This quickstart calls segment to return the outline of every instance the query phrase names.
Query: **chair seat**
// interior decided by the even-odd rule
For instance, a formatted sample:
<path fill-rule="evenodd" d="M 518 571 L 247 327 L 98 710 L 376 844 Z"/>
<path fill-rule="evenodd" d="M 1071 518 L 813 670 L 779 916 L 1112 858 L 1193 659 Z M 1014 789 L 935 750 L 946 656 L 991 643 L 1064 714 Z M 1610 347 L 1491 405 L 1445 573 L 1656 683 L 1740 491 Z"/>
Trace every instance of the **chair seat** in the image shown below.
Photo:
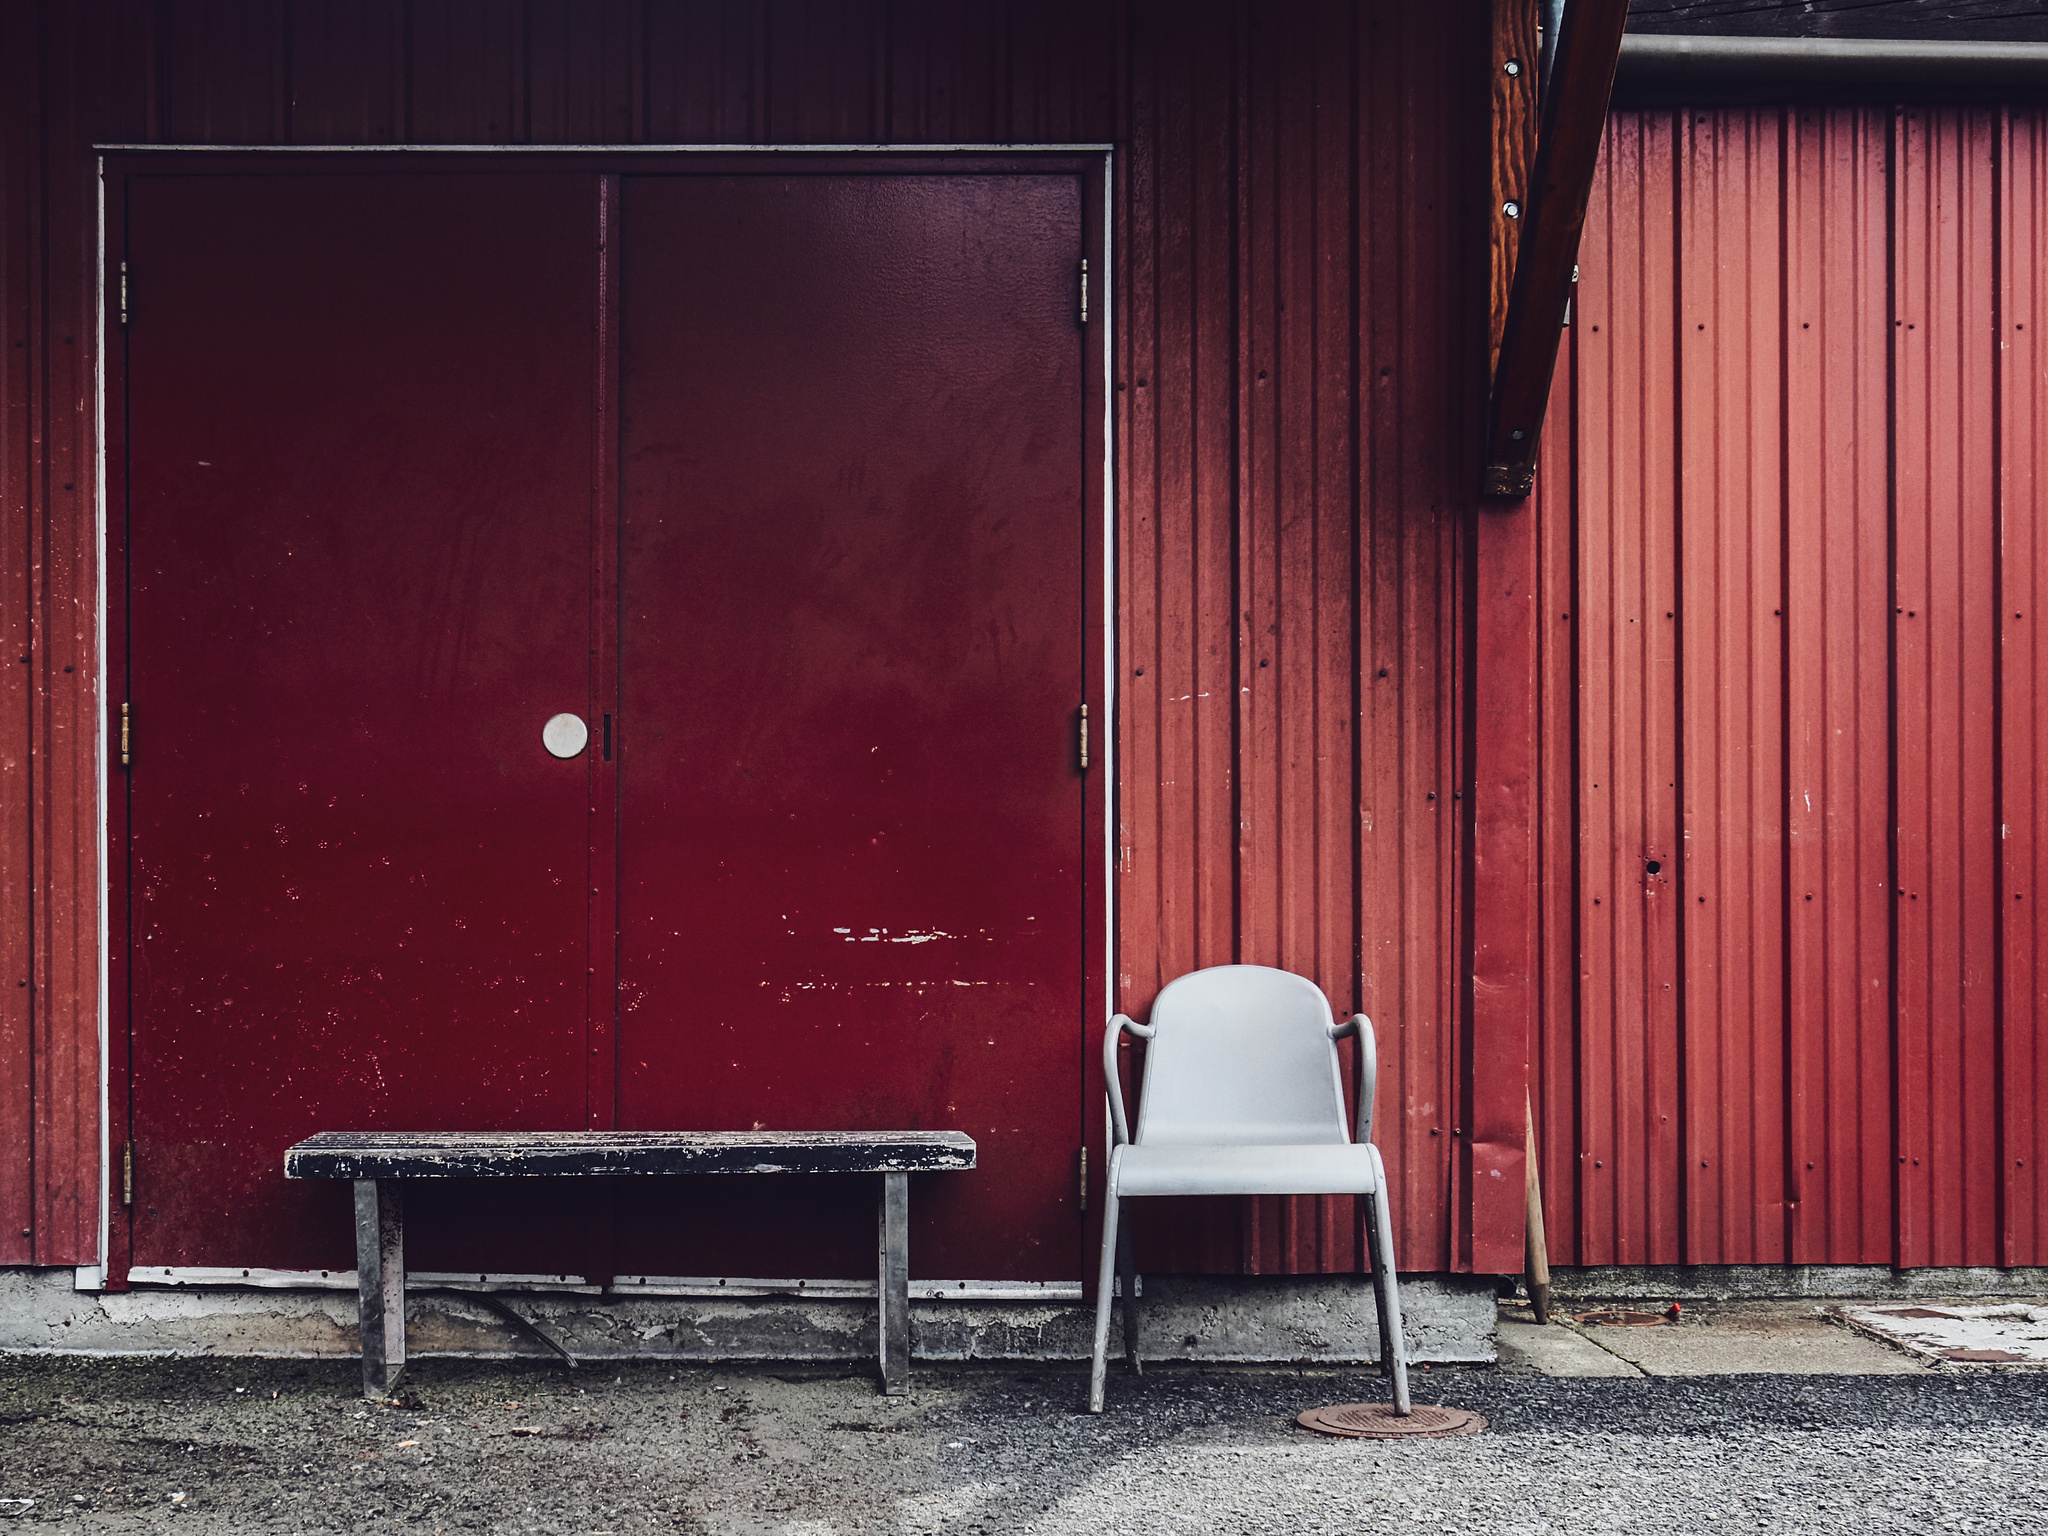
<path fill-rule="evenodd" d="M 1119 1196 L 1299 1194 L 1372 1194 L 1379 1184 L 1369 1144 L 1324 1143 L 1308 1145 L 1131 1144 L 1114 1149 L 1109 1176 L 1111 1192 Z"/>

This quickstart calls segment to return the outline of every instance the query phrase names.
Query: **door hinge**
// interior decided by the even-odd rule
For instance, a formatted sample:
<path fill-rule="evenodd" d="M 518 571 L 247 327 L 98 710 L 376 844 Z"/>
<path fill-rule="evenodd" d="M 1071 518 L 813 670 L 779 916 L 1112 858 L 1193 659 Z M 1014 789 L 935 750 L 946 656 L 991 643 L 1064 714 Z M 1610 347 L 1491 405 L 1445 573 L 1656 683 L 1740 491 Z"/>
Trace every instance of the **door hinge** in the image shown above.
<path fill-rule="evenodd" d="M 1087 325 L 1089 318 L 1089 270 L 1087 258 L 1080 260 L 1079 277 L 1079 323 L 1083 326 Z"/>
<path fill-rule="evenodd" d="M 1079 769 L 1084 772 L 1089 769 L 1089 712 L 1088 707 L 1085 703 L 1079 706 L 1078 723 L 1078 759 Z"/>
<path fill-rule="evenodd" d="M 120 707 L 119 749 L 120 765 L 125 768 L 131 765 L 131 705 L 127 702 L 123 702 Z"/>
<path fill-rule="evenodd" d="M 123 1207 L 131 1207 L 133 1203 L 133 1140 L 123 1142 L 121 1173 L 121 1203 Z"/>
<path fill-rule="evenodd" d="M 118 323 L 124 327 L 129 324 L 128 267 L 127 260 L 119 262 L 118 295 Z"/>
<path fill-rule="evenodd" d="M 1078 1209 L 1084 1214 L 1088 1209 L 1088 1148 L 1084 1145 L 1079 1149 L 1078 1166 Z"/>

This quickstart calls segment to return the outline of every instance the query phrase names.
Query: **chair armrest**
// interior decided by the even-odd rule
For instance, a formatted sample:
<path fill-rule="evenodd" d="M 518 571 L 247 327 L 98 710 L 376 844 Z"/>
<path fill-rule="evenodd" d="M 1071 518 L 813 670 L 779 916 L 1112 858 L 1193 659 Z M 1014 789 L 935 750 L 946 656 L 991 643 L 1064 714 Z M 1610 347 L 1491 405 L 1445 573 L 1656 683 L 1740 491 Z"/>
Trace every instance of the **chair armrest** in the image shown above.
<path fill-rule="evenodd" d="M 1105 1086 L 1110 1108 L 1114 1145 L 1129 1144 L 1130 1136 L 1117 1063 L 1118 1038 L 1125 1029 L 1140 1039 L 1151 1039 L 1156 1031 L 1151 1027 L 1139 1024 L 1125 1015 L 1117 1014 L 1110 1021 L 1105 1033 L 1103 1052 Z"/>
<path fill-rule="evenodd" d="M 1376 1039 L 1373 1025 L 1367 1016 L 1361 1013 L 1331 1027 L 1330 1034 L 1333 1040 L 1355 1035 L 1358 1041 L 1357 1064 L 1355 1144 L 1367 1144 L 1372 1139 L 1377 1073 Z"/>

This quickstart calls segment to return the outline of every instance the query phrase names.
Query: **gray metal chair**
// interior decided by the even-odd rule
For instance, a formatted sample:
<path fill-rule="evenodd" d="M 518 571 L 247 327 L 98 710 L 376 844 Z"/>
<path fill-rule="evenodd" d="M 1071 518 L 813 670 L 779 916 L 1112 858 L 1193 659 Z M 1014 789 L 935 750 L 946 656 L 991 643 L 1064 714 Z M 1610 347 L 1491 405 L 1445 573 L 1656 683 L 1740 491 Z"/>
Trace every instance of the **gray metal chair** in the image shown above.
<path fill-rule="evenodd" d="M 1104 1062 L 1114 1140 L 1108 1170 L 1089 1409 L 1102 1412 L 1113 1281 L 1121 1269 L 1127 1361 L 1140 1372 L 1138 1305 L 1127 1223 L 1119 1222 L 1122 1200 L 1148 1196 L 1290 1194 L 1357 1194 L 1368 1198 L 1367 1234 L 1375 1284 L 1383 1369 L 1391 1376 L 1397 1414 L 1411 1412 L 1384 1164 L 1371 1139 L 1377 1052 L 1372 1024 L 1362 1013 L 1338 1025 L 1322 992 L 1304 977 L 1268 967 L 1237 965 L 1200 970 L 1177 979 L 1158 994 L 1149 1027 L 1117 1014 L 1105 1031 Z M 1118 1038 L 1125 1029 L 1147 1042 L 1137 1134 L 1130 1134 L 1117 1071 Z M 1346 1125 L 1337 1040 L 1351 1034 L 1357 1038 L 1356 1137 Z"/>

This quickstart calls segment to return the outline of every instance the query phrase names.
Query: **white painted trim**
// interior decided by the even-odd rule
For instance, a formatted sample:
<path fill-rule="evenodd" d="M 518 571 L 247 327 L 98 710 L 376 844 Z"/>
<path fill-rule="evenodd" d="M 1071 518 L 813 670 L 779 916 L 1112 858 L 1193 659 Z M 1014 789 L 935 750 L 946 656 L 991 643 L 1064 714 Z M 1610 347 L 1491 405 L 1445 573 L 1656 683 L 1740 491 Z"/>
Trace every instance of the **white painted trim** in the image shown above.
<path fill-rule="evenodd" d="M 108 578 L 107 569 L 106 360 L 106 226 L 104 157 L 95 164 L 96 219 L 94 433 L 95 589 L 94 625 L 96 658 L 94 748 L 94 862 L 97 892 L 96 1030 L 98 1049 L 97 1096 L 99 1153 L 96 1250 L 95 1263 L 75 1269 L 75 1287 L 81 1290 L 98 1290 L 104 1287 L 110 1252 L 111 1197 L 110 1086 L 110 999 L 111 931 L 108 847 L 109 821 L 107 710 L 109 667 L 107 651 Z"/>
<path fill-rule="evenodd" d="M 307 1289 L 358 1292 L 360 1283 L 356 1270 L 295 1270 L 260 1268 L 160 1266 L 136 1266 L 128 1272 L 131 1286 L 183 1289 Z M 409 1290 L 447 1289 L 479 1291 L 514 1290 L 600 1294 L 602 1289 L 578 1274 L 441 1272 L 413 1271 L 404 1277 Z"/>
<path fill-rule="evenodd" d="M 1104 1028 L 1117 1011 L 1118 921 L 1116 878 L 1121 831 L 1117 818 L 1119 765 L 1116 748 L 1119 727 L 1118 600 L 1115 408 L 1114 263 L 1114 151 L 1103 150 L 1101 323 L 1103 329 L 1103 486 L 1103 686 L 1104 738 L 1102 750 L 1104 809 L 1103 891 L 1105 923 L 1104 976 L 1105 989 L 1099 1022 Z M 1093 1036 L 1083 1040 L 1084 1062 L 1093 1062 Z M 1108 1168 L 1108 1118 L 1106 1114 L 1102 1168 Z M 1082 1255 L 1084 1274 L 1089 1259 Z"/>
<path fill-rule="evenodd" d="M 127 1274 L 130 1287 L 297 1289 L 358 1290 L 356 1271 L 307 1270 L 303 1271 L 250 1268 L 133 1266 Z"/>
<path fill-rule="evenodd" d="M 618 154 L 641 155 L 713 154 L 880 154 L 1111 154 L 1114 146 L 1108 143 L 1042 144 L 943 143 L 939 144 L 622 144 L 510 145 L 503 144 L 271 145 L 107 143 L 93 145 L 97 152 L 165 154 L 198 153 L 265 154 L 387 154 L 437 156 L 455 154 Z"/>
<path fill-rule="evenodd" d="M 875 1300 L 879 1282 L 868 1279 L 775 1279 L 736 1277 L 711 1277 L 618 1276 L 605 1294 L 617 1297 L 641 1296 L 706 1299 L 724 1297 L 801 1297 L 813 1299 Z M 1083 1292 L 1079 1281 L 1048 1281 L 911 1279 L 908 1292 L 912 1300 L 1079 1302 Z"/>
<path fill-rule="evenodd" d="M 876 1280 L 687 1276 L 620 1276 L 608 1287 L 599 1287 L 580 1275 L 454 1272 L 410 1272 L 404 1279 L 408 1290 L 565 1292 L 612 1297 L 729 1298 L 798 1297 L 825 1300 L 874 1300 L 879 1288 Z M 130 1270 L 130 1285 L 151 1288 L 357 1291 L 359 1279 L 355 1270 L 288 1270 L 256 1268 L 146 1266 Z M 1081 1282 L 947 1279 L 911 1280 L 911 1299 L 924 1300 L 1078 1302 L 1082 1296 Z"/>

